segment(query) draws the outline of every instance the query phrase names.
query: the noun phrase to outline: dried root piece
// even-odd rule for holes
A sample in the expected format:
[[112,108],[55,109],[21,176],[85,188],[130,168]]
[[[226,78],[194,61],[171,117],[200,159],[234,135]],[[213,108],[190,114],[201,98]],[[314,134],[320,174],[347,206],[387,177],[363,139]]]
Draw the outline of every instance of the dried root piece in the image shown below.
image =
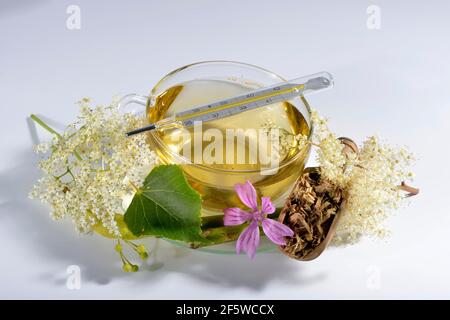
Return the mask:
[[[325,168],[315,167],[317,168],[307,168],[297,182],[279,216],[279,221],[291,228],[294,232],[294,237],[287,239],[287,244],[284,246],[280,246],[281,251],[287,255],[298,260],[306,261],[314,259],[322,253],[335,234],[336,228],[343,213],[344,204],[348,208],[352,204],[351,199],[352,199],[347,186],[328,180]],[[342,152],[349,161],[356,157],[360,157],[358,146],[353,140],[345,137],[341,137],[337,139],[343,144]],[[419,189],[410,186],[403,182],[397,188],[407,193],[405,197],[413,196],[418,194]],[[347,167],[344,163],[341,168],[344,172]],[[358,165],[358,168],[366,169],[368,168]]]
[[[297,182],[286,203],[279,216],[279,221],[288,226],[294,231],[295,236],[287,240],[287,246],[280,246],[281,251],[293,258],[304,261],[313,260],[321,254],[332,239],[340,216],[340,211],[344,201],[344,190],[320,175],[320,167],[306,168]],[[354,141],[346,137],[341,137],[337,139],[344,145],[342,152],[349,158],[353,154],[358,154],[358,146]]]
[[305,261],[314,259],[320,255],[331,240],[339,217],[340,209],[343,203],[343,190],[342,190],[320,176],[320,168],[307,168],[296,184],[279,216],[279,221],[288,226],[294,231],[294,237],[287,239],[287,246],[280,246],[281,251],[292,258]]

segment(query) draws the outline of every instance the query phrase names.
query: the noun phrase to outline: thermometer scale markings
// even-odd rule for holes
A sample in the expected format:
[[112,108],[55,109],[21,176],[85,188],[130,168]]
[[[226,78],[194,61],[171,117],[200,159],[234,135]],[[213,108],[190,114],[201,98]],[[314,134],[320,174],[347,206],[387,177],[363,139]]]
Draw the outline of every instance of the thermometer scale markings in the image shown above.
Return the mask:
[[283,86],[279,86],[240,96],[189,110],[176,114],[176,120],[181,121],[184,126],[192,126],[195,121],[207,121],[224,117],[227,117],[238,113],[282,101],[288,100],[298,95],[298,90],[302,90],[305,84],[287,84]]
[[322,91],[333,86],[333,77],[327,72],[322,72],[295,79],[269,87],[260,89],[235,97],[201,106],[175,114],[159,121],[131,131],[127,132],[127,136],[130,136],[147,131],[169,127],[175,124],[180,124],[186,126],[192,126],[195,121],[207,121],[230,116],[242,112],[282,101],[286,101],[295,97]]

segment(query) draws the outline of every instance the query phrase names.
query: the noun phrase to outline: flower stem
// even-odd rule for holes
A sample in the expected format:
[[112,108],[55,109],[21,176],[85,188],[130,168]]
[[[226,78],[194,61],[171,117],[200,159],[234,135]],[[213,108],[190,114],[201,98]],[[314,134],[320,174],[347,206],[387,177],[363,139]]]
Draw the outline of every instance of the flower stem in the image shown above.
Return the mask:
[[403,191],[407,192],[408,193],[404,196],[407,197],[411,197],[416,195],[419,193],[419,189],[414,187],[407,185],[403,180],[398,188]]
[[136,192],[140,191],[139,190],[139,189],[130,179],[129,183],[131,187],[132,185],[132,187],[135,191]]
[[41,119],[34,114],[32,114],[31,113],[30,118],[50,133],[55,135],[56,136],[60,139],[63,139],[62,135],[49,126]]
[[138,247],[138,245],[137,245],[131,241],[124,239],[122,240],[130,246],[130,247],[134,249]]
[[[58,139],[63,140],[63,136],[48,125],[41,119],[37,116],[35,114],[31,114],[30,117],[30,118],[51,134],[55,135]],[[73,153],[75,157],[79,160],[82,160],[81,156],[80,156],[76,150],[74,150]]]

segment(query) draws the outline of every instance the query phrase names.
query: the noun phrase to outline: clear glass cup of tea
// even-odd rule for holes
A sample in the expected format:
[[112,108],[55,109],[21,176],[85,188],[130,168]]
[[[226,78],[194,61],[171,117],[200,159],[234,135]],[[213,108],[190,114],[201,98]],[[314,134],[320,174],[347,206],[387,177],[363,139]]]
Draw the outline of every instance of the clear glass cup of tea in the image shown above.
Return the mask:
[[[310,151],[310,143],[299,143],[298,137],[303,136],[303,142],[310,140],[312,131],[309,106],[305,98],[301,96],[290,100],[265,106],[226,117],[198,124],[188,128],[175,126],[170,128],[146,132],[149,145],[158,155],[164,164],[180,164],[189,183],[202,196],[202,215],[221,215],[224,208],[243,206],[234,189],[235,184],[251,181],[259,196],[270,197],[275,206],[282,206],[297,179],[302,173]],[[284,81],[282,77],[265,69],[245,63],[226,61],[207,61],[192,64],[176,69],[165,76],[154,86],[149,96],[129,95],[122,105],[128,109],[131,101],[145,107],[145,115],[150,124],[179,112],[228,98]]]

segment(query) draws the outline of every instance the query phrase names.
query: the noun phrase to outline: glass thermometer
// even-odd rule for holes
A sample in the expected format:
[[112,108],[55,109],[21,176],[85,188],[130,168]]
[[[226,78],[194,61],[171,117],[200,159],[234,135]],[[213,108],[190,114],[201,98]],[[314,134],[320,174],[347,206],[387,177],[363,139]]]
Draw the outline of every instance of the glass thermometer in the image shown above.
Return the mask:
[[195,122],[204,122],[219,119],[264,106],[275,103],[289,100],[297,96],[302,96],[328,89],[333,87],[333,79],[330,73],[325,72],[318,73],[298,78],[252,91],[245,94],[204,105],[198,106],[188,110],[178,113],[149,125],[127,132],[127,136],[131,136],[139,133],[176,125],[181,125],[186,127],[193,126]]

